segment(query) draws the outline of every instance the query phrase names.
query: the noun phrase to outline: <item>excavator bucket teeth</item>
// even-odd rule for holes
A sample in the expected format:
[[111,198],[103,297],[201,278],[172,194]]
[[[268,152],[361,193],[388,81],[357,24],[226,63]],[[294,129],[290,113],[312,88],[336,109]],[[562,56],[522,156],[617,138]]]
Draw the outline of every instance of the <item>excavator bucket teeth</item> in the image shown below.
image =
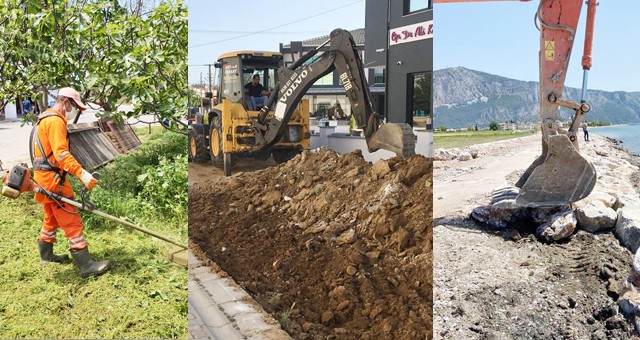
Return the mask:
[[379,128],[367,141],[369,152],[373,152],[382,149],[393,152],[400,156],[409,157],[415,154],[416,137],[411,126],[407,124],[387,123],[380,126]]
[[596,172],[594,166],[579,154],[566,135],[555,135],[549,137],[548,146],[549,146],[546,159],[528,174],[529,169],[522,177],[528,176],[516,200],[517,204],[524,206],[541,207],[563,205],[582,199],[590,194],[596,184]]

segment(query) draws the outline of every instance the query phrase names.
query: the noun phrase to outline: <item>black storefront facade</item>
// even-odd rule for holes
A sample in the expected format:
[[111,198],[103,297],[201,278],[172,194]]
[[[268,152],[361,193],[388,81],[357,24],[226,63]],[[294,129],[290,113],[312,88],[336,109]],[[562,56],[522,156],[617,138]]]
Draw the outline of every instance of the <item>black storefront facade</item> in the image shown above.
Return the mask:
[[388,122],[401,123],[408,123],[416,127],[432,130],[433,19],[432,0],[367,0],[366,4],[364,65],[369,69],[369,84],[380,83],[381,75],[385,85],[385,96],[376,96],[377,106],[385,108],[384,113]]

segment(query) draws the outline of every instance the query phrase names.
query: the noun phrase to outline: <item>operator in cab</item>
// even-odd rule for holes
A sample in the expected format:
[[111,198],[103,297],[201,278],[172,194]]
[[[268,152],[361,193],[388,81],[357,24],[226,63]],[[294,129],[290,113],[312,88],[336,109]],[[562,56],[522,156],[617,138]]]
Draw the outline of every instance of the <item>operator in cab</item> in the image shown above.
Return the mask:
[[253,111],[257,110],[258,103],[263,106],[267,103],[268,97],[271,93],[271,91],[267,91],[260,82],[260,77],[258,74],[254,74],[252,80],[244,86],[245,90],[245,93],[249,96],[249,100],[247,101],[248,109]]

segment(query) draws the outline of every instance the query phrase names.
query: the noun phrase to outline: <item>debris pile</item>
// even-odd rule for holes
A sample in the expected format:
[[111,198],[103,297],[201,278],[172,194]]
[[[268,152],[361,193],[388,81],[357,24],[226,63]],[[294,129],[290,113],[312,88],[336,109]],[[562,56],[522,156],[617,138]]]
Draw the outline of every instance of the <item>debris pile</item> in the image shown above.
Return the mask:
[[249,173],[240,173],[210,187],[194,187],[189,196],[190,239],[241,285],[296,338],[378,339],[383,338],[432,338],[432,161],[419,155],[406,159],[395,158],[370,164],[363,159],[359,150],[342,156],[323,147],[315,151],[306,151],[283,165]]
[[519,240],[528,234],[534,235],[543,242],[566,242],[578,230],[596,234],[612,232],[622,245],[636,255],[633,267],[627,279],[619,277],[615,283],[608,282],[608,286],[616,286],[609,295],[616,301],[627,318],[633,321],[640,334],[640,203],[637,192],[639,181],[637,173],[639,168],[631,162],[638,162],[622,151],[611,147],[616,142],[606,139],[599,139],[589,148],[585,148],[583,155],[595,165],[599,177],[595,190],[587,197],[570,205],[547,208],[531,208],[516,206],[515,201],[518,191],[515,187],[500,188],[493,192],[491,200],[475,208],[471,214],[472,219],[491,228],[504,231],[514,240]]

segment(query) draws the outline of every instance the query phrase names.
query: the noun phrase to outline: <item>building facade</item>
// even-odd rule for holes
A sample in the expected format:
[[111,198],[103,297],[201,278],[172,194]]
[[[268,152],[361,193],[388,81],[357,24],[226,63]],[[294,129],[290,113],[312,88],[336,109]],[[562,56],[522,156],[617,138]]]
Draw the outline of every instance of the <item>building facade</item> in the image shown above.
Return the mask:
[[372,85],[379,79],[383,79],[385,84],[385,96],[378,99],[385,102],[379,105],[385,106],[385,116],[388,122],[403,123],[432,130],[433,36],[433,9],[431,0],[367,0],[366,5],[365,37],[366,43],[364,64],[375,76],[368,79]]

